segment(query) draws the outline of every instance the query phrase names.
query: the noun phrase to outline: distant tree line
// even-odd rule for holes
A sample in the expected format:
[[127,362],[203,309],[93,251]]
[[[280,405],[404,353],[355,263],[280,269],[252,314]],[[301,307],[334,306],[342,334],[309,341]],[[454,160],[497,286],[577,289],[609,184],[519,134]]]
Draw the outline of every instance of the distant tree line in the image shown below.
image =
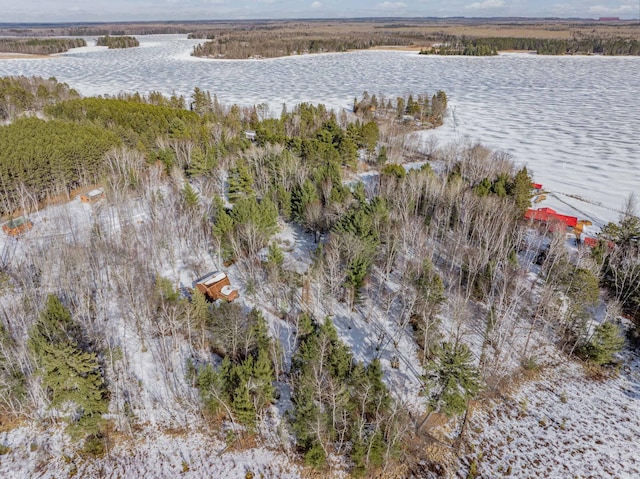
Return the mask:
[[633,55],[640,55],[640,41],[635,39],[621,38],[579,37],[566,39],[514,38],[516,37],[494,38],[445,37],[441,45],[421,50],[421,54],[484,56],[496,55],[498,51],[510,50],[535,51],[539,54],[546,55],[587,54],[597,54],[618,56]]
[[2,38],[0,41],[0,52],[47,55],[52,54],[65,52],[72,48],[74,48],[86,46],[86,41],[81,38]]
[[96,42],[96,46],[106,46],[110,49],[119,49],[135,47],[139,47],[139,42],[136,38],[132,36],[120,35],[110,35],[106,35],[97,38]]
[[351,50],[360,50],[382,45],[405,46],[412,45],[416,40],[415,35],[400,35],[378,31],[356,33],[352,32],[306,32],[294,30],[276,31],[269,29],[253,29],[246,31],[228,31],[198,32],[190,35],[190,38],[209,38],[207,42],[195,46],[192,55],[200,57],[206,57],[244,59],[253,57],[264,58],[327,52],[343,52]]

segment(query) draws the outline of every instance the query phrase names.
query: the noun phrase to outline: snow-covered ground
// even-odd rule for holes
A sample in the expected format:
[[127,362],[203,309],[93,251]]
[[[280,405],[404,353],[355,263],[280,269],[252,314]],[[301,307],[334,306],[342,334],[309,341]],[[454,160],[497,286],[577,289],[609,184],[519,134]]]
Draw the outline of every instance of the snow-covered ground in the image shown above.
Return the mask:
[[222,61],[195,59],[188,54],[200,40],[189,40],[183,35],[152,35],[139,37],[141,48],[111,50],[90,46],[38,61],[14,59],[0,60],[0,75],[25,75],[54,76],[85,95],[114,94],[123,91],[175,93],[189,97],[195,86],[215,93],[221,102],[248,105],[266,103],[277,116],[285,102],[289,108],[300,102],[323,103],[337,110],[350,109],[354,99],[365,91],[392,96],[445,91],[449,99],[449,115],[444,126],[428,134],[438,139],[441,146],[448,142],[481,141],[489,146],[512,154],[517,164],[526,164],[539,182],[556,195],[551,206],[593,221],[597,225],[617,219],[626,197],[631,193],[640,194],[637,170],[640,165],[640,147],[636,130],[640,120],[640,111],[637,93],[640,89],[640,58],[591,56],[554,57],[525,54],[500,55],[496,57],[453,57],[421,56],[416,53],[391,51],[365,51],[335,54],[308,55],[256,61]]
[[543,368],[540,378],[528,383],[481,412],[476,412],[468,428],[473,450],[464,460],[466,468],[475,460],[479,477],[552,478],[640,478],[640,457],[638,453],[638,438],[640,434],[640,358],[636,355],[627,355],[618,378],[602,380],[586,378],[582,365],[559,357],[557,363]]
[[[285,386],[279,385],[282,395],[262,429],[266,431],[264,442],[249,448],[225,450],[224,433],[208,434],[198,410],[197,392],[185,382],[185,363],[189,353],[187,343],[172,335],[153,338],[141,334],[127,314],[114,308],[108,315],[111,340],[121,349],[126,362],[109,366],[113,384],[126,385],[136,420],[127,428],[120,428],[106,457],[89,461],[75,454],[72,446],[58,428],[31,425],[0,433],[0,443],[10,450],[0,457],[0,478],[57,477],[74,473],[79,477],[118,477],[213,477],[244,478],[249,470],[259,477],[299,478],[304,474],[293,459],[282,423],[289,400]],[[516,385],[503,398],[476,411],[467,432],[473,448],[467,451],[461,469],[465,471],[474,460],[483,477],[502,477],[510,471],[512,477],[636,477],[640,470],[635,440],[640,432],[640,363],[637,356],[629,356],[619,378],[603,381],[588,380],[580,366],[558,355],[543,333],[533,332],[530,353],[543,367],[540,379]],[[367,362],[380,357],[389,389],[417,418],[425,409],[417,347],[407,327],[407,291],[403,291],[393,272],[386,278],[378,271],[364,291],[362,303],[353,311],[336,298],[326,296],[312,283],[307,305],[317,318],[331,317],[342,340],[351,348],[356,360]],[[107,199],[89,206],[75,198],[64,204],[48,207],[30,216],[35,227],[18,240],[0,234],[0,248],[9,258],[29,257],[40,245],[87,240],[97,223],[104,234],[118,237],[124,227],[144,231],[152,222],[144,195],[116,208]],[[246,292],[245,272],[239,263],[226,269],[233,284],[241,289],[241,305],[262,309],[273,337],[280,340],[288,365],[294,346],[295,328],[272,303],[269,288]],[[188,255],[201,254],[196,264],[205,271],[218,268],[210,255],[198,253],[202,245],[183,245],[175,238],[165,256],[150,260],[172,284],[189,284],[197,275]],[[311,233],[283,222],[275,239],[284,253],[284,268],[300,274],[308,273],[316,246]],[[520,351],[528,322],[513,314],[513,339],[507,338],[499,360],[504,376],[518,369]],[[448,302],[441,315],[443,333],[448,337],[457,328],[456,303]],[[466,322],[464,336],[478,358],[483,328],[473,321]],[[530,289],[537,280],[534,273],[520,277],[520,287]],[[122,397],[113,394],[112,410],[123,411]],[[532,233],[529,244],[542,240]],[[397,369],[390,364],[397,357]]]
[[[37,478],[52,479],[57,477],[102,478],[128,478],[143,477],[156,479],[191,478],[204,478],[246,479],[247,477],[292,479],[301,477],[301,470],[283,451],[258,445],[247,450],[235,450],[206,433],[187,430],[179,430],[164,434],[150,428],[136,434],[135,438],[120,439],[102,458],[87,460],[77,455],[60,430],[40,429],[33,427],[22,427],[7,433],[0,433],[0,443],[10,448],[10,453],[0,456],[0,476],[7,479]],[[341,477],[337,474],[329,477]]]

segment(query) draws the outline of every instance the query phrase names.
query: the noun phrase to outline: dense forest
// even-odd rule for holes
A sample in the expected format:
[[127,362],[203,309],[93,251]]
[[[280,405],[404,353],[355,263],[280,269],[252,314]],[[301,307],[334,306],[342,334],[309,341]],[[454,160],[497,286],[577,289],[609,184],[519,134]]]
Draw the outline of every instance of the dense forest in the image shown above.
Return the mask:
[[[59,99],[41,110],[43,119],[12,116],[12,123],[0,127],[2,208],[9,215],[20,208],[35,224],[21,239],[2,238],[0,320],[0,410],[3,423],[37,417],[61,426],[81,459],[61,462],[65,472],[86,476],[111,461],[118,444],[162,429],[187,436],[203,431],[219,440],[229,452],[263,444],[286,452],[292,463],[322,477],[338,469],[354,477],[426,477],[457,473],[459,457],[474,453],[466,440],[474,431],[465,426],[475,407],[504,399],[504,385],[539,367],[541,345],[552,345],[566,362],[575,357],[607,377],[625,340],[613,313],[599,325],[592,322],[602,283],[612,304],[639,321],[640,227],[631,203],[623,221],[605,227],[598,248],[568,252],[564,231],[522,219],[532,200],[531,176],[525,167],[516,167],[509,156],[475,144],[420,150],[410,139],[417,122],[439,124],[447,106],[446,92],[418,93],[389,99],[364,93],[351,112],[334,113],[322,105],[300,104],[271,118],[262,104],[249,108],[220,105],[215,95],[196,88],[190,98],[134,95],[107,98]],[[237,302],[212,304],[188,283],[213,268],[225,268],[241,295]],[[69,200],[66,207],[40,209],[39,199],[96,184],[103,186],[106,198],[93,207]],[[44,433],[30,446],[43,455],[51,450]],[[186,474],[192,457],[168,449],[164,454],[178,456]],[[421,158],[417,167],[405,168],[405,161]],[[13,452],[1,442],[5,455]]]
[[135,47],[139,47],[139,41],[135,37],[122,35],[118,36],[114,35],[106,35],[97,38],[96,43],[97,46],[106,46],[110,49],[118,49]]
[[27,77],[21,76],[17,77],[0,77],[0,121],[11,120],[20,115],[41,113],[47,105],[74,98],[79,98],[79,94],[64,83],[60,83],[54,78],[45,79],[38,77]]
[[81,38],[0,38],[0,52],[5,52],[27,54],[33,54],[46,55],[65,52],[72,48],[76,48],[86,46],[86,41]]
[[441,45],[420,50],[421,54],[484,56],[496,55],[498,51],[512,50],[521,51],[533,51],[543,55],[588,54],[598,54],[616,56],[640,55],[640,41],[628,38],[608,38],[583,36],[571,39],[510,38],[480,38],[460,37],[444,38]]
[[17,119],[9,125],[0,128],[0,143],[11,147],[0,152],[0,180],[2,187],[0,198],[3,213],[33,205],[49,196],[64,194],[82,184],[96,183],[104,169],[103,158],[106,152],[119,144],[121,140],[111,132],[93,125],[54,121],[45,121],[35,118]]

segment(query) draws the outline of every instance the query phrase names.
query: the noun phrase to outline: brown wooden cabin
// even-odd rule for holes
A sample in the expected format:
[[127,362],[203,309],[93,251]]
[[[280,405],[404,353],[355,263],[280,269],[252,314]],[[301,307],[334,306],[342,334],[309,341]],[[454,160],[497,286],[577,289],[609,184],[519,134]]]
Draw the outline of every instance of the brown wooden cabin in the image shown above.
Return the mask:
[[104,195],[104,193],[102,189],[95,189],[80,195],[80,198],[82,202],[87,203],[92,203],[101,199]]
[[8,235],[15,237],[30,230],[33,225],[31,221],[23,216],[12,219],[2,225],[2,230]]
[[228,277],[224,272],[218,271],[214,271],[195,281],[194,286],[210,300],[215,301],[219,299],[223,299],[230,303],[239,297],[238,291],[232,288]]

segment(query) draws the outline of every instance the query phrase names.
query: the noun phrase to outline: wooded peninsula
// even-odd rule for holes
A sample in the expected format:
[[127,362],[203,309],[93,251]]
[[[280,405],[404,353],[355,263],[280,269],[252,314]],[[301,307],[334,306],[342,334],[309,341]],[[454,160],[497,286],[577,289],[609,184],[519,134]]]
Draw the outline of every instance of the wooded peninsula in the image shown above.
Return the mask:
[[76,48],[86,46],[86,41],[81,38],[74,38],[72,39],[66,38],[0,38],[0,52],[11,53],[29,54],[34,55],[47,55],[65,52],[72,48]]

